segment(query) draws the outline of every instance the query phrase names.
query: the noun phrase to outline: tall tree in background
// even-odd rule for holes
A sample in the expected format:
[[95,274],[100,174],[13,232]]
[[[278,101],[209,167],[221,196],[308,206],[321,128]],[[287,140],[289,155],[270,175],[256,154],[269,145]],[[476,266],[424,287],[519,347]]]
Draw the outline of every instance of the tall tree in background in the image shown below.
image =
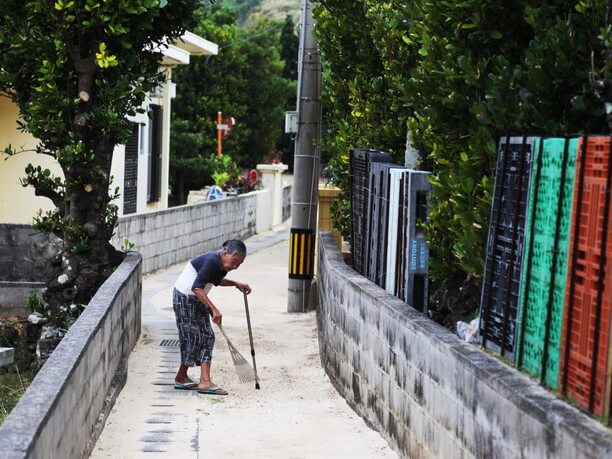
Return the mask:
[[190,24],[191,13],[200,2],[189,0],[135,0],[128,2],[116,0],[44,1],[0,0],[0,91],[6,93],[18,104],[24,130],[40,140],[36,153],[53,157],[61,166],[65,179],[52,176],[49,170],[28,166],[23,184],[34,187],[36,194],[50,199],[56,207],[52,212],[35,217],[34,228],[59,236],[63,241],[63,251],[46,264],[46,299],[52,322],[66,327],[80,310],[76,305],[86,305],[100,285],[112,273],[114,249],[109,244],[117,219],[117,209],[109,192],[111,160],[114,146],[127,140],[131,129],[125,116],[137,113],[147,93],[162,83],[163,77],[158,73],[161,56],[157,43],[164,39],[179,36]]
[[291,82],[282,76],[284,65],[280,58],[279,32],[281,25],[262,18],[245,28],[240,27],[236,22],[235,10],[215,6],[199,10],[197,14],[197,24],[195,31],[220,45],[219,55],[211,58],[195,60],[190,66],[178,69],[173,76],[177,84],[177,96],[173,105],[171,149],[171,184],[176,193],[182,195],[182,201],[188,189],[198,189],[209,183],[210,158],[216,150],[216,119],[218,111],[235,118],[237,123],[230,137],[223,142],[223,150],[243,168],[253,167],[275,148],[283,126],[285,104],[293,88]]
[[281,49],[280,56],[284,64],[282,75],[285,78],[289,80],[294,81],[298,79],[298,63],[299,41],[294,20],[291,16],[287,16],[284,23],[281,31],[280,40]]
[[244,24],[247,20],[252,9],[260,4],[261,4],[262,0],[221,0],[219,3],[222,7],[235,9],[237,21],[241,24]]
[[[293,85],[286,103],[285,111],[294,111],[296,108],[296,97],[298,73],[298,64],[299,38],[296,30],[296,26],[291,16],[287,16],[281,31],[280,40],[281,48],[280,55],[284,65],[282,75],[285,79],[291,81]],[[294,155],[294,142],[292,134],[281,133],[280,137],[275,148],[283,153],[283,162],[288,165],[290,170],[293,171]]]

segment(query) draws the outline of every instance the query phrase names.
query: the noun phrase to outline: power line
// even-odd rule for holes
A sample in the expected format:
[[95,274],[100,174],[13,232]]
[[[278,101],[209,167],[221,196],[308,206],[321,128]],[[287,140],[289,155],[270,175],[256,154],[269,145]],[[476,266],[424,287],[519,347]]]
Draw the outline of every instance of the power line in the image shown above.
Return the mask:
[[258,37],[280,28],[285,24],[281,23],[267,29],[245,38],[219,47],[219,50],[225,49],[235,45],[245,43],[250,41]]

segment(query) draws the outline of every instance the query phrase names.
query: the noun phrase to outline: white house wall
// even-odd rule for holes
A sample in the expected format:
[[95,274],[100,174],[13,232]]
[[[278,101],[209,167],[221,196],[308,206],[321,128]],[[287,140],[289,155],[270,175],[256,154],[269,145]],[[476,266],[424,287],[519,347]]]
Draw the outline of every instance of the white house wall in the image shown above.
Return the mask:
[[[174,89],[174,85],[171,81],[171,69],[167,68],[161,70],[165,73],[166,79],[166,83],[162,85],[160,97],[152,102],[161,105],[163,118],[162,125],[162,156],[161,179],[161,192],[159,200],[147,203],[146,211],[161,210],[168,208],[169,176],[170,150],[170,135],[171,113],[171,100],[173,96]],[[145,196],[147,191],[145,187]]]
[[[150,100],[147,100],[143,106],[145,113],[127,118],[132,122],[138,125],[138,153],[137,190],[136,213],[148,212],[147,202],[148,180],[148,170],[150,143],[150,137],[151,121],[148,115],[149,104]],[[113,155],[111,174],[115,177],[110,190],[113,191],[118,185],[120,196],[116,203],[119,207],[119,215],[123,215],[124,203],[125,146],[126,145],[119,145],[115,147]]]
[[147,195],[148,173],[148,169],[149,157],[148,153],[150,149],[150,120],[146,114],[142,123],[139,123],[140,128],[139,133],[138,169],[138,183],[144,185],[138,186],[137,193],[137,213],[142,213],[146,211],[147,207]]
[[[53,158],[28,152],[9,157],[5,162],[6,154],[0,153],[0,222],[29,224],[35,212],[39,209],[45,211],[53,209],[53,203],[47,198],[35,196],[33,188],[25,188],[20,185],[19,178],[25,176],[25,168],[29,163],[50,169],[52,173],[63,178],[63,174],[59,165]],[[138,115],[130,120],[144,126],[144,135],[139,137],[138,156],[136,213],[143,213],[155,210],[162,210],[168,208],[170,148],[171,100],[177,91],[171,80],[171,67],[163,67],[159,70],[166,74],[166,83],[161,86],[159,94],[155,94],[146,104],[153,103],[162,106],[161,174],[160,199],[153,202],[148,202],[150,143],[151,121],[147,115]],[[16,121],[19,117],[18,107],[8,98],[0,94],[0,152],[9,145],[18,150],[22,149],[31,150],[39,142],[30,135],[18,132]],[[173,56],[180,50],[182,55],[216,55],[218,51],[217,45],[193,34],[187,32],[182,39],[173,44]],[[123,200],[125,164],[125,145],[119,145],[114,148],[111,170],[114,179],[111,185],[111,192],[119,186],[120,196],[116,203],[119,208],[119,215],[123,215]],[[176,65],[186,63],[177,61],[168,65]]]
[[113,152],[113,156],[111,166],[111,175],[113,179],[110,185],[110,192],[113,193],[116,187],[119,187],[119,198],[113,202],[119,207],[119,215],[123,215],[124,180],[125,164],[124,160],[125,152],[125,145],[116,145]]
[[[0,222],[28,224],[32,222],[32,217],[39,208],[44,212],[53,209],[53,204],[48,198],[35,196],[33,187],[22,187],[18,179],[25,176],[25,169],[28,164],[39,165],[44,168],[49,168],[53,174],[63,178],[63,173],[57,161],[49,156],[37,154],[32,151],[26,151],[10,157],[0,152]],[[160,96],[147,101],[144,107],[147,110],[150,102],[161,105],[163,115],[161,189],[161,198],[157,201],[148,203],[149,159],[151,121],[147,113],[129,119],[140,126],[139,131],[137,186],[137,213],[166,209],[168,207],[171,103],[171,99],[175,91],[175,85],[168,80],[163,86]],[[19,117],[18,107],[7,97],[0,97],[0,151],[10,145],[17,151],[34,149],[38,141],[29,134],[18,132],[16,121]],[[124,203],[125,145],[116,145],[114,149],[111,170],[112,181],[110,187],[111,193],[119,186],[119,197],[115,202],[119,209],[119,216],[123,215]],[[171,76],[171,69],[166,69],[167,78]]]

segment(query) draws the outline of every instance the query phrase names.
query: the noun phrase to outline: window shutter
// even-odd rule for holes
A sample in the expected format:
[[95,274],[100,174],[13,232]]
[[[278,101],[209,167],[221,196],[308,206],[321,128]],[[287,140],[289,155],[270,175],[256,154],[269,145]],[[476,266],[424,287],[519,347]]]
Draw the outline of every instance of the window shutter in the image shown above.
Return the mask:
[[151,155],[150,174],[149,181],[150,185],[149,202],[159,201],[161,194],[161,184],[162,155],[163,111],[161,106],[157,105],[151,105],[152,116],[151,129]]
[[138,165],[138,139],[139,127],[137,123],[132,123],[132,133],[125,147],[124,172],[123,201],[123,214],[125,215],[135,213],[137,210],[137,187]]

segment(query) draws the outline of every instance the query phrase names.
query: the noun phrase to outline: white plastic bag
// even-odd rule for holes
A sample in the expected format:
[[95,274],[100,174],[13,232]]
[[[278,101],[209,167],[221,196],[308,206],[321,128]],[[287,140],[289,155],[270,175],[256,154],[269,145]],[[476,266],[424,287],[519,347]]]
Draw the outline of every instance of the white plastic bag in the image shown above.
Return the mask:
[[479,318],[477,317],[469,323],[458,321],[456,325],[457,335],[462,339],[470,343],[477,343],[478,329]]

